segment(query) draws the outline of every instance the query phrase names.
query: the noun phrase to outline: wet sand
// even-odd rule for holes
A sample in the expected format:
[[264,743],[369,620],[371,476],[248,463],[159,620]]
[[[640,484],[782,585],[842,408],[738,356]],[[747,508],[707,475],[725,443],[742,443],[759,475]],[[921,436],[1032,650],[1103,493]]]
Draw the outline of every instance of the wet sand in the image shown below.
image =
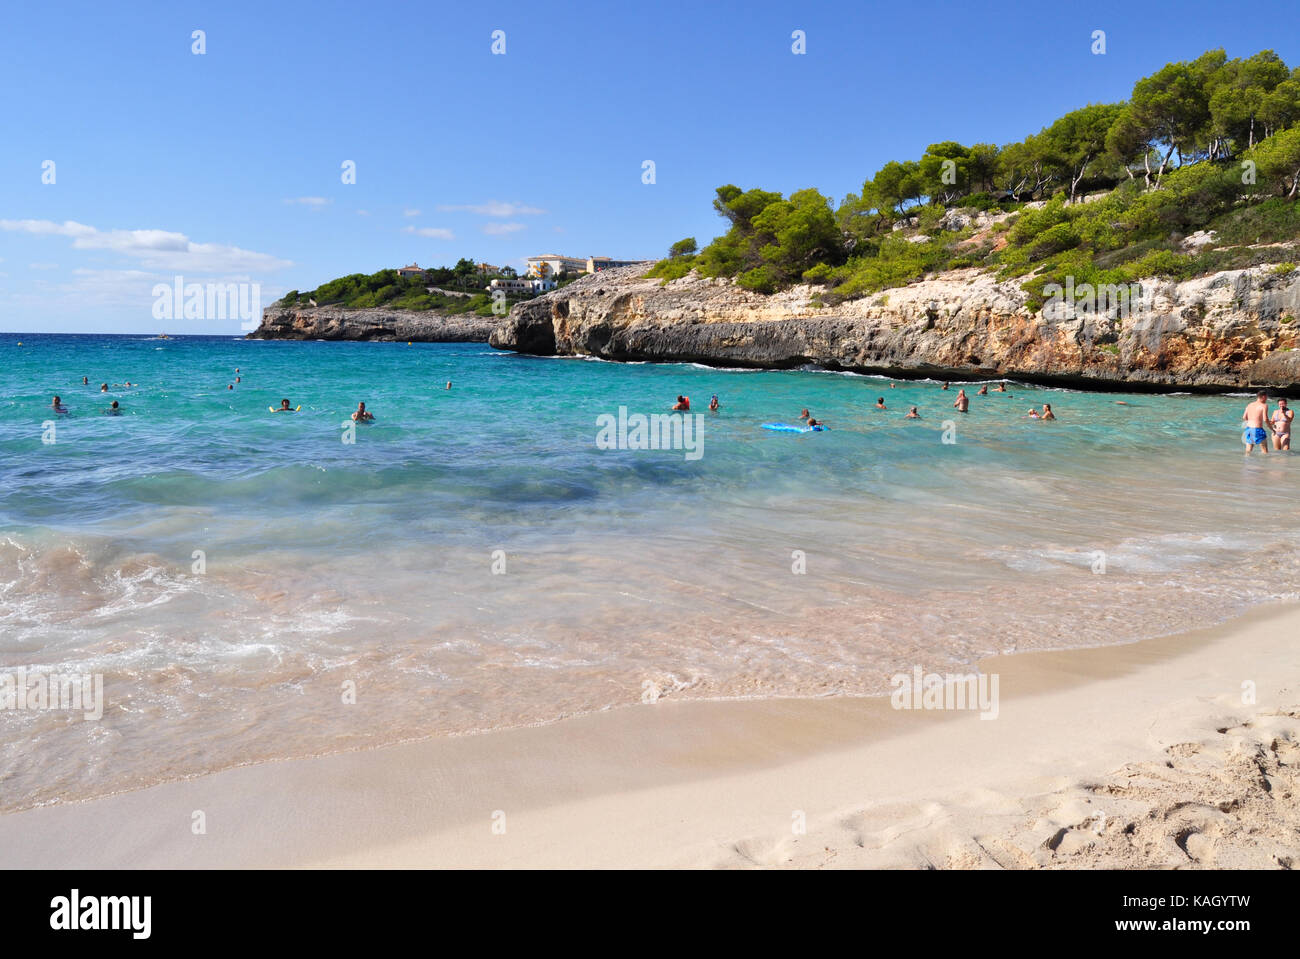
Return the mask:
[[806,867],[1029,868],[1042,867],[1289,867],[1300,855],[1300,609],[1288,604],[1259,611],[1224,626],[1122,646],[993,657],[980,661],[981,671],[999,675],[999,716],[990,722],[969,711],[895,710],[887,698],[656,703],[607,711],[546,726],[430,740],[325,757],[248,766],[82,803],[55,805],[0,816],[0,835],[10,867]]

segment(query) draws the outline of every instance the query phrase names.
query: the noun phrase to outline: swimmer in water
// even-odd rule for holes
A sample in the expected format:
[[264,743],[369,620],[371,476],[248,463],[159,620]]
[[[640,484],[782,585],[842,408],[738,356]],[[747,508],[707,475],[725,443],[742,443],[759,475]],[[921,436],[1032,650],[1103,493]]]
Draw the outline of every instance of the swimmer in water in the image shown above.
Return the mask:
[[678,395],[676,404],[671,409],[675,411],[689,411],[690,407],[690,402],[688,397],[682,395]]
[[82,384],[84,385],[88,385],[88,377],[84,376],[83,376],[82,380]]
[[108,383],[102,383],[100,389],[100,393],[106,393],[108,390]]
[[717,394],[712,394],[708,409],[712,412],[717,412],[720,408],[720,404],[718,400]]
[[1243,438],[1246,444],[1246,455],[1250,454],[1256,445],[1260,446],[1261,453],[1268,454],[1268,432],[1274,428],[1268,416],[1267,395],[1263,390],[1257,393],[1256,400],[1246,407],[1242,419],[1246,424],[1245,432]]
[[977,394],[978,395],[988,395],[988,388],[987,384],[983,384]]
[[1242,419],[1246,424],[1245,432],[1243,438],[1246,444],[1246,455],[1250,454],[1256,445],[1260,446],[1261,453],[1268,454],[1268,431],[1274,429],[1268,417],[1267,398],[1266,392],[1261,391],[1257,393],[1256,400],[1246,407]]
[[948,382],[945,382],[942,387],[942,390],[948,391],[950,387]]
[[883,397],[878,397],[875,406],[876,409],[883,410],[887,410]]
[[1275,451],[1290,451],[1290,439],[1291,423],[1294,418],[1294,411],[1289,408],[1287,399],[1283,397],[1278,399],[1278,406],[1272,417],[1274,434],[1273,438]]
[[238,383],[242,381],[242,377],[238,376],[236,378],[236,383]]
[[1006,387],[1004,381],[995,388],[994,392],[1005,393],[1007,392]]
[[233,390],[233,384],[229,384],[228,386],[228,390]]
[[64,415],[68,414],[69,412],[68,408],[62,404],[61,397],[55,394],[52,399],[51,407],[57,414]]
[[367,411],[364,402],[359,402],[357,410],[351,414],[351,420],[358,422],[367,422],[375,420],[373,414]]
[[295,412],[290,406],[290,400],[286,398],[282,400],[281,406],[277,409],[273,410],[273,412]]
[[803,421],[810,419],[811,414],[807,408],[804,408],[801,412],[799,419]]
[[447,381],[445,389],[449,391],[452,387],[452,383],[451,381]]
[[969,399],[965,393],[964,389],[960,389],[956,400],[953,405],[953,407],[964,413],[968,412]]
[[918,408],[916,406],[912,406],[909,411],[904,418],[911,419],[917,419],[921,418],[918,412]]
[[1027,416],[1030,418],[1039,418],[1038,411],[1033,407],[1028,408]]
[[807,424],[810,428],[823,429],[827,429],[825,424],[811,417],[809,417]]
[[109,408],[103,412],[107,415],[112,415],[116,416],[121,414],[118,401],[113,400]]
[[1055,420],[1056,418],[1049,403],[1043,403],[1041,418],[1045,420]]

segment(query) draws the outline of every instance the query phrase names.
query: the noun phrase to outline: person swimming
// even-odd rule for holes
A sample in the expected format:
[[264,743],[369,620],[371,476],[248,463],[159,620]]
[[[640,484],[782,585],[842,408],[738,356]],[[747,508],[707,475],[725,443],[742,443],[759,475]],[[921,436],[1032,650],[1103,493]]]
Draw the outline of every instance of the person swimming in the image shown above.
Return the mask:
[[1040,418],[1037,409],[1033,407],[1030,407],[1027,412],[1027,417],[1036,419]]
[[799,418],[801,421],[805,421],[809,419],[811,415],[808,409],[804,408],[801,412]]
[[121,412],[118,401],[114,400],[108,409],[104,410],[105,415],[120,415]]
[[108,385],[106,382],[101,384],[100,391],[102,393],[106,393],[108,390]]
[[950,389],[950,386],[948,382],[944,382],[944,383],[941,389],[946,391]]
[[445,388],[446,390],[450,390],[452,387],[452,383],[451,381],[447,381]]
[[1005,393],[1007,392],[1005,383],[1001,381],[995,389],[994,392]]
[[359,402],[357,410],[351,414],[351,420],[358,422],[367,422],[375,420],[373,414],[367,411],[364,402]]
[[810,416],[807,422],[808,427],[814,430],[823,430],[828,429],[825,424],[811,417]]
[[82,384],[84,385],[88,385],[88,377],[83,375],[82,380]]
[[883,397],[878,397],[875,406],[876,409],[883,410],[887,410]]
[[61,397],[55,394],[52,399],[51,408],[57,413],[61,415],[67,414],[70,412],[68,408],[62,404]]
[[708,409],[712,412],[716,412],[720,410],[720,405],[717,394],[712,394]]
[[678,395],[676,404],[671,409],[675,411],[689,411],[690,407],[689,397]]
[[953,407],[964,413],[968,412],[969,400],[963,388],[959,390],[957,398],[953,405]]
[[982,396],[984,395],[988,395],[988,384],[983,384],[977,394]]
[[1049,403],[1043,403],[1041,418],[1045,420],[1055,420],[1056,418]]
[[904,418],[911,419],[917,419],[921,418],[918,412],[918,408],[916,406],[912,406],[909,411]]
[[1288,401],[1284,396],[1277,400],[1278,405],[1272,417],[1274,449],[1278,451],[1290,451],[1290,439],[1291,423],[1294,417],[1294,411],[1289,408]]
[[285,397],[282,401],[281,406],[277,409],[271,410],[274,412],[295,412],[295,410],[290,407],[290,400]]

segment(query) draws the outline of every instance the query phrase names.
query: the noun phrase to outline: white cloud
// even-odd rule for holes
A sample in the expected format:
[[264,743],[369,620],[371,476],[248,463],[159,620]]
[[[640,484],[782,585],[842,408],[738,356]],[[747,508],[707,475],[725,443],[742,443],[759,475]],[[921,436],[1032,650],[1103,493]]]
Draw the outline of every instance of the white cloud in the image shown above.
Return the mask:
[[328,198],[309,196],[290,198],[283,201],[287,204],[296,204],[319,208],[332,203],[332,199]]
[[506,235],[526,229],[526,225],[521,223],[510,222],[508,223],[490,223],[485,225],[482,229],[485,234],[497,236],[500,235]]
[[424,237],[449,240],[455,239],[453,232],[449,229],[443,228],[431,228],[427,227],[417,228],[412,226],[408,226],[403,229],[403,232]]
[[172,278],[165,278],[158,274],[140,270],[122,269],[91,269],[79,268],[72,271],[74,279],[67,291],[78,301],[110,305],[139,306],[152,302],[152,287],[159,282],[170,282]]
[[484,204],[472,205],[447,205],[439,206],[437,210],[446,212],[459,211],[471,212],[478,215],[502,218],[523,215],[539,215],[546,214],[546,210],[526,205],[494,201],[490,201]]
[[[57,287],[41,294],[47,303],[54,303],[66,310],[89,306],[124,308],[133,311],[133,317],[142,318],[149,316],[155,299],[153,290],[158,283],[172,287],[175,275],[131,269],[99,269],[79,268],[73,270],[70,279],[61,278]],[[258,282],[260,301],[265,306],[286,292],[277,285],[263,286]],[[222,279],[226,282],[255,283],[247,274],[233,274]]]
[[421,215],[421,211],[418,209],[408,208],[403,211],[403,217],[415,217]]
[[66,221],[61,224],[46,220],[0,220],[0,230],[38,235],[51,235],[71,238],[74,249],[107,251],[138,259],[146,268],[201,274],[214,274],[236,272],[269,272],[293,266],[292,262],[269,255],[222,244],[195,243],[182,233],[160,230],[113,230],[105,231],[73,221]]

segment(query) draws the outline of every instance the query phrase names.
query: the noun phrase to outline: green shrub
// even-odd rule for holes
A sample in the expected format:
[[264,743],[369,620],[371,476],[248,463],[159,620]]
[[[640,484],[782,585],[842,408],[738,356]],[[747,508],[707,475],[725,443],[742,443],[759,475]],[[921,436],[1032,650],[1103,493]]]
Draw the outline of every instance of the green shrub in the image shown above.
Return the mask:
[[769,265],[763,265],[740,274],[736,280],[737,284],[743,288],[760,293],[773,293],[778,287],[778,278],[776,270]]
[[805,271],[802,278],[806,283],[821,284],[829,284],[834,280],[835,268],[826,263],[820,263]]
[[987,212],[1001,208],[1000,199],[992,193],[981,192],[968,195],[960,201],[962,209],[966,209],[983,212]]
[[1300,236],[1300,203],[1280,197],[1274,197],[1259,203],[1232,210],[1211,221],[1209,228],[1215,231],[1217,244],[1282,242]]
[[931,235],[939,231],[939,224],[946,212],[943,206],[935,203],[922,209],[917,217],[917,228],[919,232]]
[[1068,221],[1069,215],[1062,199],[1058,198],[1049,202],[1042,208],[1023,211],[1011,228],[1009,234],[1009,242],[1015,245],[1028,245],[1041,233]]
[[693,256],[681,256],[676,258],[661,260],[643,276],[650,278],[662,278],[662,285],[688,275],[695,266],[697,258]]
[[1080,239],[1076,230],[1070,223],[1063,222],[1050,227],[1035,237],[1029,253],[1031,260],[1039,260],[1078,246]]

